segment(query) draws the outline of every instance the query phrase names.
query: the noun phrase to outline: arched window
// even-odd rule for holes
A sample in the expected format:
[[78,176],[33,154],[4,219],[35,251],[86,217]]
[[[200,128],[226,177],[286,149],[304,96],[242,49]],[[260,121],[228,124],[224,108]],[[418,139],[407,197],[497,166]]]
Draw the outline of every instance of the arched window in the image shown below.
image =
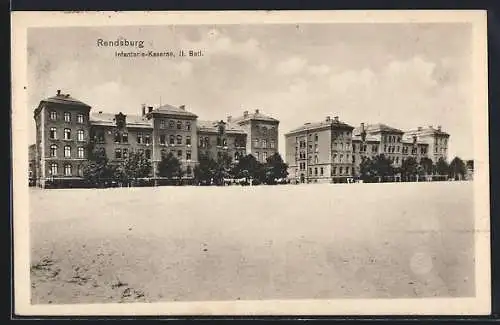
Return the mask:
[[175,145],[175,139],[174,135],[170,135],[169,138],[169,144],[173,145],[174,143]]
[[79,165],[77,171],[79,177],[83,177],[84,176],[83,173],[83,166],[81,165]]
[[71,156],[71,147],[69,146],[65,146],[64,149],[64,157],[66,158],[70,158]]
[[181,130],[182,128],[182,122],[181,121],[177,121],[177,129]]
[[77,141],[84,141],[84,131],[82,130],[78,130],[77,133]]
[[71,130],[69,128],[65,128],[64,131],[64,140],[70,140],[71,138]]
[[181,135],[177,135],[177,144],[180,144],[178,145],[182,144],[182,136]]
[[50,166],[50,173],[53,177],[54,176],[58,174],[58,167],[57,163],[52,163]]
[[64,175],[67,176],[72,176],[72,168],[71,164],[66,164],[64,167]]
[[50,157],[57,157],[57,145],[51,145],[50,148]]

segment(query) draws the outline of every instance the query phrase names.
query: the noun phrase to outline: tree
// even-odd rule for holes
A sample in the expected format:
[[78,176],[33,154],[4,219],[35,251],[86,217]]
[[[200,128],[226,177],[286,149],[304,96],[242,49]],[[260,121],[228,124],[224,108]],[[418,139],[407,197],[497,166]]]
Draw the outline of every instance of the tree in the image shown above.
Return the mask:
[[447,162],[441,157],[436,163],[435,168],[437,176],[438,175],[442,176],[449,175],[449,166]]
[[455,179],[455,180],[459,180],[463,179],[466,173],[466,167],[464,161],[458,157],[455,157],[451,162],[449,166],[449,175]]
[[424,158],[421,158],[419,164],[421,167],[424,174],[429,175],[433,173],[434,165],[431,159],[426,157],[422,157]]
[[214,169],[213,174],[214,183],[218,185],[222,185],[224,181],[224,178],[230,177],[231,175],[232,160],[231,156],[228,155],[227,152],[223,152],[222,154],[218,156],[216,163],[213,168]]
[[268,158],[266,163],[264,167],[265,169],[265,182],[268,184],[275,184],[277,179],[282,179],[288,177],[288,164],[284,163],[284,162],[280,154],[276,152],[276,153],[272,155]]
[[196,180],[201,183],[210,184],[215,175],[215,171],[217,167],[217,162],[213,159],[207,155],[201,154],[199,157],[199,161],[198,165],[194,169],[194,175]]
[[371,158],[364,156],[362,156],[359,168],[359,176],[364,182],[368,182],[373,181],[374,174],[373,167],[373,162]]
[[410,179],[416,175],[417,175],[418,169],[418,165],[416,159],[413,157],[406,157],[402,162],[401,171],[402,169],[402,174],[405,178],[406,180]]
[[170,151],[167,155],[162,155],[162,160],[158,163],[157,176],[166,178],[170,180],[176,178],[181,178],[183,174],[183,171],[181,167],[181,163]]
[[236,178],[240,178],[262,180],[263,171],[261,163],[259,163],[253,155],[249,154],[248,155],[240,157],[239,161],[233,168],[232,173]]
[[386,156],[382,154],[377,156],[373,159],[372,168],[372,170],[375,176],[379,177],[379,179],[383,181],[385,177],[394,175],[394,172],[391,161],[385,157]]
[[117,179],[116,165],[110,164],[105,152],[104,149],[100,149],[96,148],[92,143],[88,147],[88,159],[83,165],[83,176],[85,183],[90,186],[94,186],[101,187],[110,181]]
[[150,160],[145,158],[144,154],[137,152],[131,152],[129,156],[123,163],[119,165],[118,170],[122,180],[125,183],[129,183],[131,180],[134,184],[139,178],[144,178],[150,176],[152,167]]

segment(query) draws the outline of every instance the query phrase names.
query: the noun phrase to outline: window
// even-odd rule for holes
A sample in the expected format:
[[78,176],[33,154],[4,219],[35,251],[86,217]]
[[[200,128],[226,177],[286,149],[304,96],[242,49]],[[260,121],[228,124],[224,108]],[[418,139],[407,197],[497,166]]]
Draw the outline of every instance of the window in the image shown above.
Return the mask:
[[340,157],[340,161],[342,164],[343,160],[343,156],[341,153]]
[[191,160],[191,152],[192,151],[188,150],[186,152],[186,160]]
[[267,160],[267,152],[263,152],[262,157],[263,162],[266,162]]
[[145,158],[147,159],[151,159],[151,151],[150,149],[146,149],[145,152]]
[[263,149],[267,148],[267,140],[263,139],[262,142],[262,148],[265,148]]
[[348,174],[349,174],[349,167],[346,167],[345,169],[345,173]]
[[57,112],[53,111],[51,111],[50,114],[50,119],[53,120],[57,120]]
[[312,175],[312,168],[309,168],[309,175]]
[[177,129],[181,130],[182,128],[182,123],[183,122],[179,121],[177,123]]
[[182,150],[178,150],[177,153],[177,157],[180,159],[182,159]]
[[55,145],[51,145],[50,148],[50,157],[57,157],[57,146]]
[[83,177],[84,175],[83,170],[83,166],[79,165],[77,168],[77,173],[79,177]]
[[322,167],[320,167],[320,176],[323,176],[324,174],[324,168]]
[[70,164],[66,164],[64,167],[64,175],[67,176],[71,176],[72,174],[72,166]]
[[174,128],[174,121],[173,120],[169,120],[169,128]]
[[318,164],[319,160],[317,155],[315,155],[314,159],[314,163],[317,164]]
[[121,137],[119,132],[115,132],[114,138],[114,142],[116,143],[120,143],[121,141]]
[[105,142],[105,138],[104,131],[97,131],[96,134],[95,139],[96,137],[96,141],[100,143],[104,143]]
[[191,166],[187,166],[186,169],[186,174],[187,176],[191,176],[192,172],[192,170]]
[[270,148],[274,149],[275,147],[275,141],[274,140],[270,140]]
[[150,136],[151,135],[147,134],[145,136],[145,144],[148,145],[150,144]]
[[[122,139],[123,143],[128,143],[128,133],[123,133],[122,135]],[[82,140],[78,140],[80,141],[83,141],[83,130],[82,132]]]
[[55,127],[51,127],[50,130],[50,131],[49,135],[50,139],[57,139],[57,132]]
[[259,147],[259,139],[254,139],[254,147],[257,148]]
[[333,161],[336,162],[337,162],[337,154],[333,154]]
[[163,129],[164,129],[166,125],[165,120],[160,120],[160,128]]
[[186,136],[186,145],[189,145],[190,147],[191,143],[191,136]]
[[177,135],[177,144],[180,144],[178,145],[182,144],[182,136],[181,135]]
[[84,148],[82,147],[78,147],[77,152],[77,157],[80,158],[84,158]]
[[53,177],[54,176],[58,174],[58,165],[57,163],[53,163],[49,166],[51,167],[50,169],[50,173]]
[[65,146],[64,149],[64,157],[66,158],[70,158],[71,156],[71,147],[69,146]]
[[387,145],[384,145],[384,152],[387,152]]
[[314,169],[314,175],[317,176],[318,174],[318,169],[316,166]]
[[175,137],[174,135],[170,135],[169,138],[169,144],[174,145],[175,143]]
[[315,139],[316,143],[318,140],[318,136],[319,135],[315,134]]
[[205,137],[204,139],[205,145],[205,147],[209,147],[210,142],[209,137]]
[[235,152],[234,156],[234,160],[237,161],[239,160],[239,155],[240,157],[239,152]]
[[352,163],[355,163],[356,161],[356,157],[354,154],[352,157]]
[[339,175],[342,175],[343,171],[343,167],[339,167]]
[[399,165],[399,157],[396,157],[396,161],[395,159],[397,165],[398,163]]
[[199,137],[199,145],[200,147],[204,147],[204,144],[203,137]]
[[258,151],[257,153],[256,151],[256,160],[259,161],[260,156]]
[[378,146],[376,145],[372,145],[372,153],[376,153],[378,150]]
[[165,145],[166,143],[166,136],[165,134],[161,134],[160,137],[160,141],[159,139],[160,145]]
[[143,142],[143,135],[140,131],[138,134],[137,132],[137,143],[142,144]]
[[124,148],[123,150],[122,148],[122,155],[124,159],[127,159],[128,157],[128,149]]
[[65,128],[64,131],[64,140],[70,140],[71,138],[71,130],[67,128]]
[[122,152],[120,148],[116,148],[115,151],[115,159],[121,159],[122,157]]
[[65,112],[64,115],[64,121],[67,122],[71,122],[71,114],[69,112]]
[[188,121],[186,121],[186,130],[190,131],[191,129],[191,123]]
[[333,175],[336,175],[337,173],[337,168],[335,167],[333,167],[332,172]]
[[83,114],[77,114],[77,123],[82,124],[84,123],[84,118]]
[[224,138],[223,137],[222,142],[223,147],[227,147],[227,140],[228,139]]

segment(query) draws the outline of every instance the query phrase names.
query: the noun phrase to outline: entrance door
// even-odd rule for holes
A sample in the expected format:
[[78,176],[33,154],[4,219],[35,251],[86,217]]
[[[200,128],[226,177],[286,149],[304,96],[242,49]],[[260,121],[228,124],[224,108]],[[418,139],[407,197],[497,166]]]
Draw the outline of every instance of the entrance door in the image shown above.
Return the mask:
[[305,182],[305,178],[304,174],[301,174],[300,177],[300,182],[303,183]]

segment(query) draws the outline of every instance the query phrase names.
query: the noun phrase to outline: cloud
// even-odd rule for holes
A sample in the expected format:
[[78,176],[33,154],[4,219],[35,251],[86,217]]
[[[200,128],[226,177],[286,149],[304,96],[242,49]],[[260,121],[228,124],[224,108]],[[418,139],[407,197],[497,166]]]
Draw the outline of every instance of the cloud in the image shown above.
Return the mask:
[[327,75],[331,72],[331,68],[327,65],[323,64],[319,65],[313,65],[308,67],[307,70],[308,73],[314,76],[323,76]]
[[276,68],[276,72],[279,74],[286,75],[292,75],[297,74],[303,72],[306,67],[308,63],[306,59],[299,57],[292,57],[290,58],[277,64]]

